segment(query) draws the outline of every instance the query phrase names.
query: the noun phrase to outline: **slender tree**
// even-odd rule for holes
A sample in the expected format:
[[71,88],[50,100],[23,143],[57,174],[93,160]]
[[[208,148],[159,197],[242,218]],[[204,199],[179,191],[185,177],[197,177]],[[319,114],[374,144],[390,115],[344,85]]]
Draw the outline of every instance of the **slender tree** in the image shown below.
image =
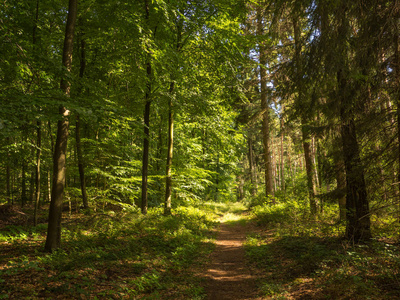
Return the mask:
[[260,87],[261,109],[263,113],[262,118],[262,136],[264,151],[265,182],[265,190],[267,198],[272,197],[272,201],[275,202],[274,198],[273,175],[271,155],[270,127],[270,110],[267,95],[268,91],[267,84],[267,73],[266,68],[267,62],[266,51],[263,38],[264,34],[264,25],[263,10],[260,4],[257,7],[257,34],[259,38],[259,69]]
[[[48,229],[45,247],[45,250],[51,252],[61,246],[61,226],[62,208],[65,182],[66,160],[69,120],[68,121],[69,111],[65,106],[61,106],[59,110],[61,118],[58,122],[57,138],[55,145],[53,161],[53,182],[49,215]],[[72,63],[74,32],[77,15],[77,0],[69,0],[68,14],[67,18],[62,59],[62,64],[65,68],[67,73],[71,71]],[[65,96],[69,98],[70,92],[70,83],[68,79],[63,78],[61,81],[60,87]]]
[[[85,170],[83,162],[82,148],[81,139],[81,121],[80,116],[81,115],[77,114],[76,119],[76,125],[75,132],[77,157],[78,161],[78,166],[80,182],[83,206],[85,209],[89,208],[88,199],[86,191],[86,185]],[[79,78],[83,79],[84,75],[86,66],[86,54],[85,49],[86,43],[83,37],[80,42],[80,63]],[[81,93],[82,89],[78,92]]]
[[[309,126],[309,121],[307,119],[309,108],[301,112],[301,122],[302,142],[303,146],[306,169],[307,179],[307,184],[309,197],[309,201],[310,209],[312,214],[316,214],[317,210],[317,205],[315,196],[316,192],[316,186],[314,168],[314,160],[311,145],[311,136]],[[302,63],[301,52],[302,45],[300,39],[301,30],[299,24],[297,16],[293,16],[293,26],[295,45],[295,54],[294,58],[296,73],[296,82],[298,93],[297,99],[298,103],[304,103],[305,101],[306,94],[304,90],[303,78],[304,70]],[[299,107],[303,107],[300,104]]]

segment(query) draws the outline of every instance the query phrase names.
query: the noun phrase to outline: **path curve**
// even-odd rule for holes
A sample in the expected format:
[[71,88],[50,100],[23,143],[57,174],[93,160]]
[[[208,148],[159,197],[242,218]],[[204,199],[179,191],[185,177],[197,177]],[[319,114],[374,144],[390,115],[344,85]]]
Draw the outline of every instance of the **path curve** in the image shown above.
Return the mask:
[[257,299],[262,299],[257,296],[257,275],[245,264],[245,252],[243,246],[246,236],[248,230],[248,226],[240,224],[226,224],[222,223],[219,227],[216,244],[216,248],[211,255],[211,261],[208,269],[205,275],[207,279],[205,289],[207,295],[206,300],[234,300]]

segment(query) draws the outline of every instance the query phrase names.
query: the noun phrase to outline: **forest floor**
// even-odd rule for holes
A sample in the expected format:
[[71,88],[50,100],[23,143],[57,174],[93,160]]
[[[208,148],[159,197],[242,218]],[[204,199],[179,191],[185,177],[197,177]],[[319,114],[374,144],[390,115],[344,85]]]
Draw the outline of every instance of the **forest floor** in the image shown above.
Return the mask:
[[164,216],[160,208],[150,209],[147,216],[142,216],[139,212],[113,209],[84,212],[66,212],[63,217],[62,248],[50,254],[43,251],[47,228],[46,219],[47,208],[42,208],[37,227],[32,226],[32,207],[0,206],[0,299],[131,299],[192,300],[327,299],[400,299],[400,249],[397,238],[376,238],[365,244],[354,245],[343,240],[341,225],[332,225],[321,218],[308,218],[306,213],[287,204],[255,207],[249,212],[242,203],[203,203],[197,207],[185,207],[175,208],[173,216]]
[[246,262],[244,244],[247,234],[252,230],[249,223],[245,224],[241,222],[228,223],[222,222],[218,229],[215,251],[211,254],[211,260],[205,275],[206,280],[205,289],[207,296],[206,300],[233,300],[256,299],[263,299],[258,297],[257,282],[259,278],[259,272],[254,268],[250,268]]

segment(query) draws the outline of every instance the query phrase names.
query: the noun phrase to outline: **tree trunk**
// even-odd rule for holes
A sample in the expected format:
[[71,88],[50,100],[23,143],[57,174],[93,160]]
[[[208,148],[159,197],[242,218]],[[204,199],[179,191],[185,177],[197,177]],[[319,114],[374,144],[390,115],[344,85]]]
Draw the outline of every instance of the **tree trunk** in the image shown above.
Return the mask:
[[[143,146],[142,169],[142,189],[141,208],[142,214],[147,214],[148,200],[148,194],[147,190],[148,186],[148,173],[149,151],[149,131],[150,121],[149,123],[150,117],[150,107],[151,101],[149,100],[150,94],[149,96],[149,89],[146,93],[146,102],[144,114],[144,139]],[[147,69],[151,75],[151,67],[149,62]]]
[[26,159],[24,158],[22,158],[23,162],[22,163],[22,174],[21,178],[22,184],[21,182],[22,187],[21,196],[21,208],[22,206],[23,208],[27,201],[27,197],[26,180]]
[[37,217],[39,205],[40,197],[40,174],[41,154],[41,120],[37,121],[37,142],[36,163],[36,191],[35,196],[34,217],[34,226],[38,225],[37,224]]
[[[41,180],[40,176],[41,158],[41,137],[42,123],[39,119],[37,122],[37,139],[36,162],[36,167],[35,171],[36,175],[36,183],[35,181],[36,189],[35,193],[34,212],[34,226],[38,225],[37,224],[38,219],[37,217],[40,199],[40,186]],[[35,21],[33,27],[33,35],[32,33],[34,49],[35,48],[36,42],[36,36],[37,26],[39,14],[39,0],[36,1],[36,6]]]
[[[144,137],[143,146],[142,169],[142,187],[141,206],[141,210],[142,214],[147,214],[148,202],[148,174],[149,152],[149,143],[150,135],[149,137],[150,119],[150,111],[151,101],[150,97],[151,91],[151,77],[152,73],[151,60],[151,54],[149,50],[147,61],[147,82],[145,98],[144,123]],[[149,11],[149,4],[148,0],[145,0],[145,18],[148,23],[149,21],[150,14]]]
[[317,213],[317,205],[315,196],[316,192],[316,190],[314,178],[314,169],[310,142],[310,137],[309,130],[306,125],[302,125],[302,136],[305,162],[307,178],[307,185],[308,189],[309,197],[310,210],[313,215]]
[[344,171],[344,168],[342,159],[335,159],[336,177],[337,185],[337,189],[339,197],[338,204],[339,202],[339,214],[341,222],[346,220],[346,196],[345,192],[346,188],[346,175]]
[[47,172],[47,199],[50,204],[51,201],[51,172],[49,169]]
[[253,142],[251,134],[249,132],[248,141],[248,146],[249,150],[248,154],[249,158],[250,176],[251,182],[251,194],[252,196],[256,196],[257,192],[257,183],[255,166],[254,155],[253,146]]
[[86,184],[84,168],[82,151],[80,133],[80,123],[81,123],[79,114],[76,117],[76,145],[78,164],[81,191],[82,197],[82,201],[84,209],[88,209],[89,208],[88,199],[86,191]]
[[361,162],[359,148],[356,133],[356,129],[353,114],[348,109],[349,104],[346,98],[347,81],[341,70],[337,73],[338,91],[340,99],[341,109],[341,131],[344,163],[346,174],[346,216],[347,220],[346,229],[346,237],[356,242],[369,239],[371,236],[370,227],[369,206],[364,175],[364,169]]
[[220,154],[221,153],[217,152],[216,170],[215,190],[215,194],[214,199],[217,203],[219,200],[219,182],[220,162]]
[[285,191],[286,187],[285,186],[285,174],[284,169],[285,171],[284,158],[284,124],[283,117],[281,117],[281,146],[280,152],[281,152],[281,172],[281,187],[282,191]]
[[[317,213],[317,205],[315,196],[316,192],[316,189],[314,177],[314,168],[311,145],[311,137],[309,127],[307,124],[307,119],[305,115],[306,114],[303,110],[301,120],[302,139],[307,179],[307,185],[309,197],[309,202],[311,214],[314,215]],[[304,101],[305,99],[303,84],[303,67],[301,59],[300,27],[298,25],[296,17],[293,17],[293,25],[295,44],[295,55],[296,77],[296,81],[298,92],[298,101]]]
[[[265,190],[267,198],[272,198],[273,203],[275,203],[272,176],[271,148],[270,135],[270,124],[269,109],[267,97],[267,78],[266,65],[267,61],[265,53],[265,47],[261,41],[259,44],[259,55],[260,65],[259,69],[260,75],[261,97],[261,110],[263,111],[262,128],[262,134],[264,153],[265,179]],[[257,6],[257,34],[260,38],[264,34],[263,21],[261,6]]]
[[[86,191],[86,184],[84,168],[82,150],[80,132],[80,128],[81,122],[79,114],[76,117],[76,133],[75,137],[76,141],[76,146],[78,165],[80,181],[81,192],[82,196],[82,202],[84,209],[89,209],[88,199]],[[83,78],[86,66],[85,49],[85,44],[86,44],[83,38],[80,43],[80,65],[79,78]],[[80,89],[80,93],[83,91]]]
[[169,106],[169,115],[168,119],[169,123],[168,130],[168,147],[167,151],[166,174],[166,189],[165,198],[164,215],[171,215],[171,206],[172,184],[172,173],[171,173],[173,153],[173,136],[174,124],[173,105],[172,98],[173,100],[174,83],[173,81],[170,85],[169,95],[170,93]]
[[[69,119],[68,121],[69,112],[63,105],[59,110],[62,119],[58,121],[57,139],[56,140],[53,159],[53,182],[49,215],[49,220],[45,250],[51,252],[60,247],[61,241],[61,227],[62,207],[64,192],[66,164],[66,156],[68,135]],[[75,23],[76,23],[77,9],[77,0],[69,0],[69,4],[65,35],[62,62],[67,71],[70,72],[72,65],[73,43]],[[66,97],[69,97],[70,93],[70,84],[68,80],[62,78],[60,86]]]
[[[394,57],[395,81],[395,85],[396,87],[394,97],[397,109],[397,130],[398,150],[398,158],[397,181],[398,189],[400,190],[400,45],[398,33],[399,29],[396,21],[394,37]],[[398,209],[399,211],[398,220],[400,223],[400,199],[397,199],[398,205],[399,205]],[[398,197],[400,197],[400,193],[399,191]]]
[[157,149],[156,153],[157,153],[155,168],[156,174],[160,174],[161,172],[161,167],[163,148],[163,138],[164,138],[163,134],[163,130],[164,118],[162,113],[160,117],[160,122],[158,134]]
[[[10,187],[11,171],[10,163],[11,161],[10,151],[8,148],[7,152],[7,156],[6,175],[6,190],[7,202],[10,206],[12,202],[11,199],[11,185]],[[8,137],[6,138],[7,144],[7,146],[10,147],[10,138]]]

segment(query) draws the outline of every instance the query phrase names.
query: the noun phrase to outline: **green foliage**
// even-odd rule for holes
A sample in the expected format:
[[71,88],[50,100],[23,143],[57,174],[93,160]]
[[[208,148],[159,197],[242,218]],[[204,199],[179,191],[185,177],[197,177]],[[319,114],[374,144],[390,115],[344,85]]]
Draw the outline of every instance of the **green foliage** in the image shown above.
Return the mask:
[[344,230],[344,224],[331,222],[336,218],[338,207],[326,204],[324,208],[324,213],[312,218],[309,213],[308,205],[301,205],[289,199],[275,205],[263,204],[252,207],[252,218],[266,230],[249,235],[245,245],[247,257],[252,263],[265,270],[266,277],[261,285],[261,289],[265,295],[274,299],[284,299],[288,296],[299,297],[299,291],[305,289],[309,291],[302,296],[313,298],[327,297],[337,299],[357,297],[375,299],[384,299],[398,296],[400,292],[396,286],[399,278],[400,262],[400,251],[396,245],[380,240],[373,240],[366,244],[354,245],[340,239]]
[[[63,227],[64,247],[48,255],[32,249],[36,249],[33,243],[43,243],[46,228],[42,227],[28,229],[21,227],[9,227],[7,231],[2,233],[2,242],[11,245],[13,253],[8,253],[9,260],[0,273],[0,277],[7,289],[6,296],[10,293],[24,297],[31,295],[29,284],[37,284],[37,295],[41,297],[54,297],[61,294],[73,298],[83,295],[87,297],[141,297],[151,294],[163,298],[170,294],[174,298],[193,296],[193,300],[204,292],[199,287],[198,280],[189,272],[189,266],[204,264],[204,259],[213,247],[210,241],[215,223],[211,212],[191,207],[180,207],[174,210],[174,215],[164,216],[161,208],[150,208],[146,217],[133,212],[105,210],[100,214],[93,213],[87,216],[76,215],[73,222],[67,222]],[[28,285],[17,287],[12,280],[23,274],[33,274]],[[19,259],[11,258],[15,254],[19,255]]]

